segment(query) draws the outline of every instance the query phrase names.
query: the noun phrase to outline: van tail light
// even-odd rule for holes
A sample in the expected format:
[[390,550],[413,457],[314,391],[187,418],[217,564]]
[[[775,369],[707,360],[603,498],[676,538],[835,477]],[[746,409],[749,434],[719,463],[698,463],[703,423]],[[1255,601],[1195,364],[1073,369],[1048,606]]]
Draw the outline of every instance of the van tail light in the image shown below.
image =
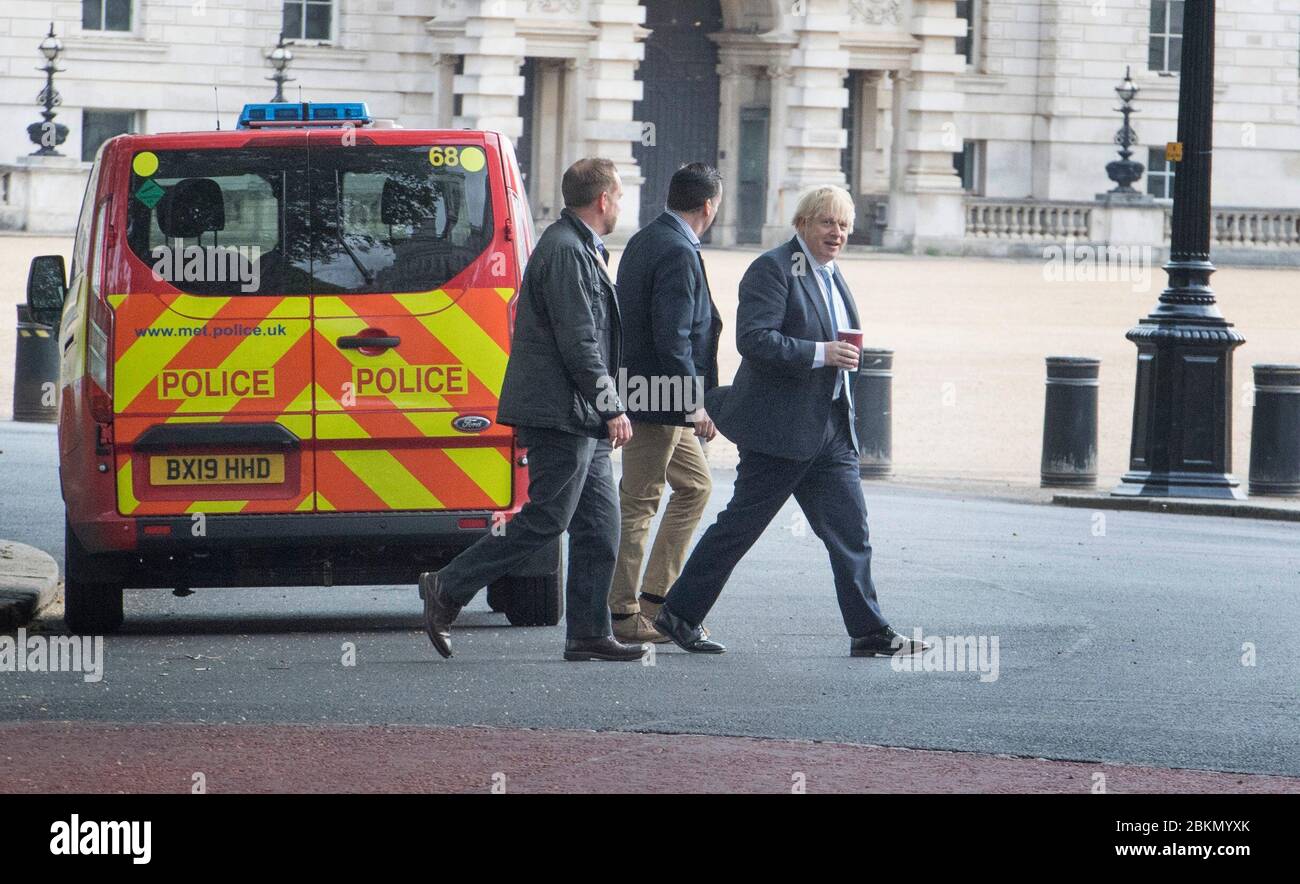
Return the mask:
[[113,407],[110,372],[113,354],[112,350],[114,315],[106,302],[97,298],[92,301],[88,326],[88,336],[86,354],[86,372],[91,383],[90,396],[90,410],[95,422],[106,424],[113,422]]

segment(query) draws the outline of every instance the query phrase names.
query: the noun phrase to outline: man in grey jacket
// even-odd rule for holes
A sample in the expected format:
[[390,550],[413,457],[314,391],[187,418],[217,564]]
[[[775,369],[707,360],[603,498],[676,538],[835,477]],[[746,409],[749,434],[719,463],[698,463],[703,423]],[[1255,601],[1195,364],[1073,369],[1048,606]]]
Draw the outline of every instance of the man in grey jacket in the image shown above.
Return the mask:
[[615,165],[608,159],[589,158],[574,163],[563,175],[562,192],[566,206],[558,220],[544,231],[525,269],[497,420],[516,427],[519,444],[528,449],[529,499],[500,536],[489,532],[439,571],[422,573],[419,583],[427,635],[442,657],[451,657],[450,627],[463,607],[485,586],[507,573],[568,530],[570,538],[566,604],[566,660],[639,661],[646,652],[644,646],[619,643],[613,636],[607,603],[619,542],[619,507],[609,454],[632,438],[632,428],[613,381],[621,360],[621,322],[603,240],[616,226],[622,187]]

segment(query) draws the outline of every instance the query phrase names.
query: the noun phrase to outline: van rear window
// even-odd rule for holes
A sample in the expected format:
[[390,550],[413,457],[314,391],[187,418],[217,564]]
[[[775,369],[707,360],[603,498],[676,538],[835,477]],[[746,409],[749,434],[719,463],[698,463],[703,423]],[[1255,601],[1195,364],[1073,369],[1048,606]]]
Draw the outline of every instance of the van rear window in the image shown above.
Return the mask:
[[152,269],[155,277],[189,293],[211,295],[397,293],[438,289],[471,264],[491,243],[493,232],[488,170],[483,148],[475,145],[387,146],[357,144],[347,146],[246,148],[139,152],[133,157],[127,235],[132,252]]

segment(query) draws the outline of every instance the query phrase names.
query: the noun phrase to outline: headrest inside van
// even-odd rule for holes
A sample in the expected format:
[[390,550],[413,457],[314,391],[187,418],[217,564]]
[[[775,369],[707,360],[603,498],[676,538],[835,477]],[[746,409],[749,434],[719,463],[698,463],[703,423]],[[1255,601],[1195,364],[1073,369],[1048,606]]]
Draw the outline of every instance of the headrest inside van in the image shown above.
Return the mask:
[[200,236],[204,232],[223,230],[225,226],[224,203],[221,189],[217,182],[208,178],[187,178],[179,181],[171,187],[159,202],[157,208],[158,224],[164,235],[170,238],[191,238]]

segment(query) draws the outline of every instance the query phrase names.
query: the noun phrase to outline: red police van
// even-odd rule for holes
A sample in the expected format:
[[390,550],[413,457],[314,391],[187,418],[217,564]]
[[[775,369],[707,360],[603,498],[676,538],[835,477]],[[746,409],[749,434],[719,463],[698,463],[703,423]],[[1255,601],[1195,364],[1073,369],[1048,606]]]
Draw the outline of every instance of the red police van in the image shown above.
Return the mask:
[[[361,104],[248,105],[234,131],[120,135],[104,143],[93,165],[77,228],[70,279],[59,255],[34,258],[28,282],[28,301],[37,320],[57,326],[62,355],[58,436],[61,487],[66,509],[66,622],[75,633],[106,633],[123,622],[123,588],[165,588],[414,583],[420,571],[438,567],[487,531],[500,530],[527,497],[526,454],[495,414],[509,350],[515,299],[535,233],[510,140],[494,132],[408,130],[374,123]],[[557,624],[563,608],[559,543],[489,590],[489,603],[520,625]]]

